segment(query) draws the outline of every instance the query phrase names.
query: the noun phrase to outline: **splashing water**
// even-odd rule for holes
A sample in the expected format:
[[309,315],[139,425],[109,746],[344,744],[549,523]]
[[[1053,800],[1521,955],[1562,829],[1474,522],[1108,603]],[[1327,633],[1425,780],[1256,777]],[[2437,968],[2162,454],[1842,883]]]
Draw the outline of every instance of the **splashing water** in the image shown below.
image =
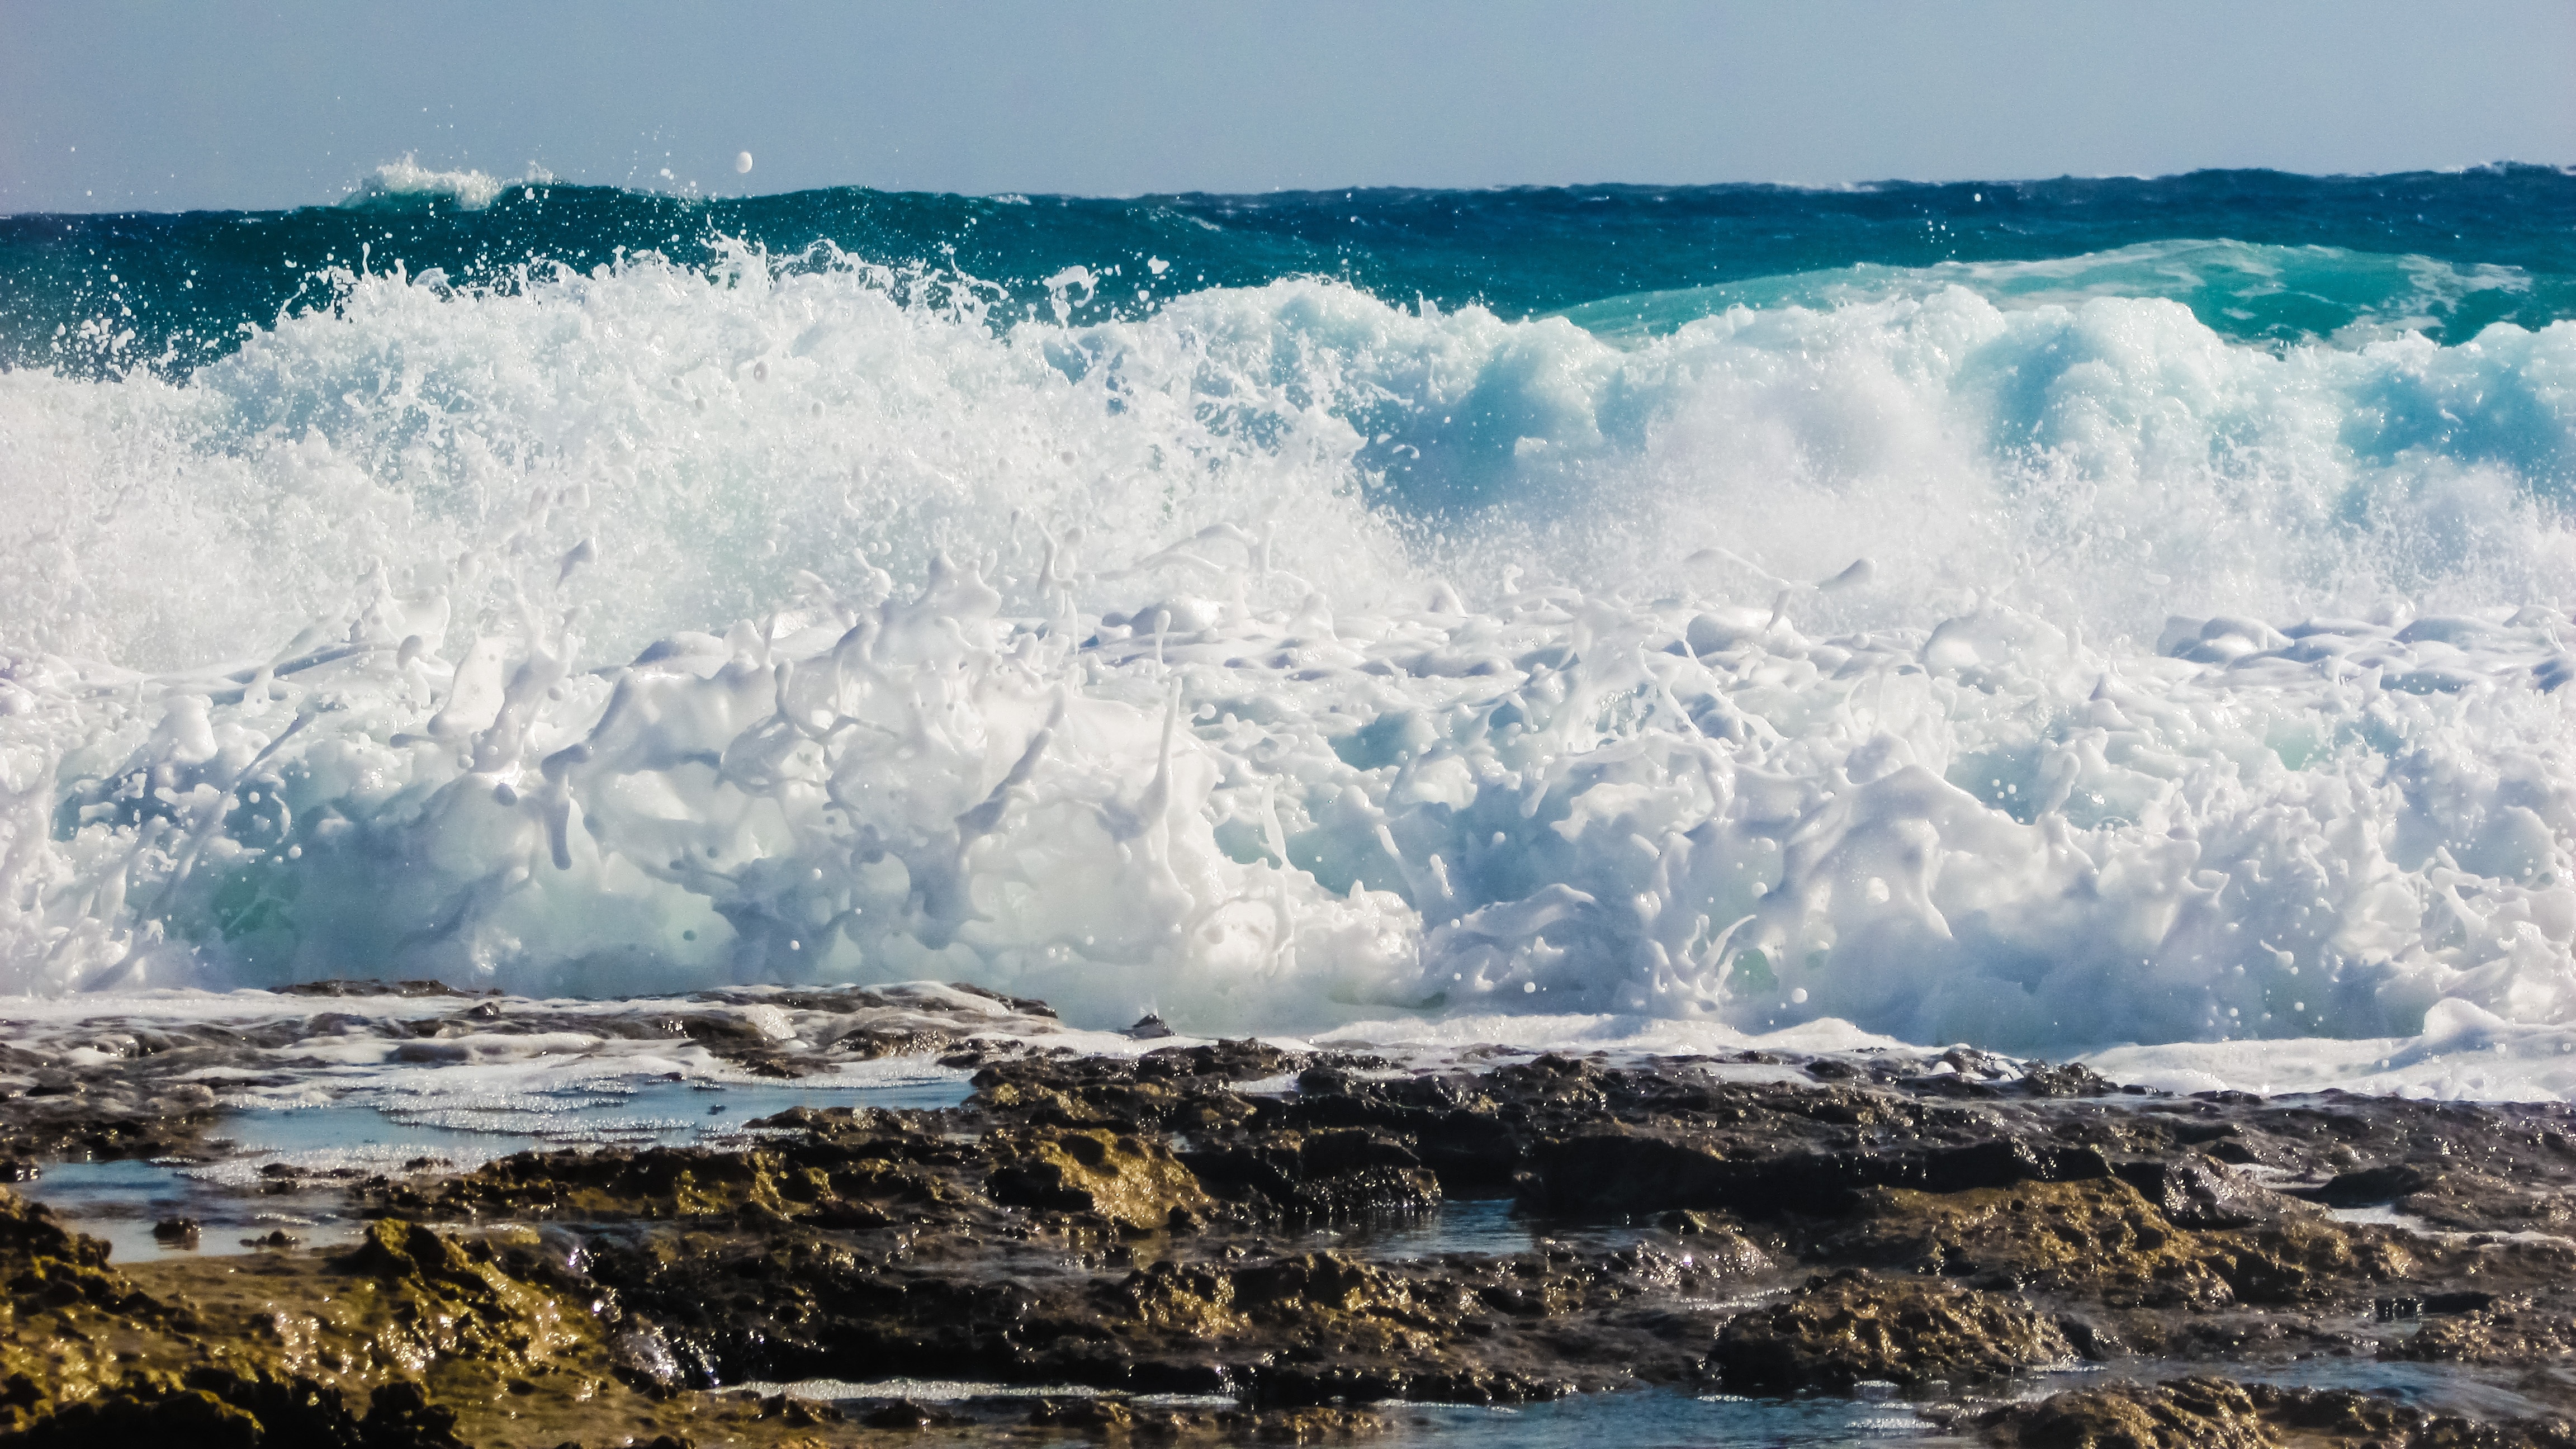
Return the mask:
[[[321,274],[322,306],[282,315],[188,367],[0,372],[1,981],[38,992],[426,975],[532,993],[620,994],[756,981],[974,980],[1112,1026],[1150,1009],[1194,1030],[1310,1030],[1369,1017],[1510,1013],[1698,1019],[1754,1032],[1836,1017],[1893,1037],[2061,1052],[2117,1043],[2416,1036],[2436,1009],[2544,1034],[2576,1022],[2576,766],[2569,729],[2576,324],[2530,317],[2437,341],[2425,319],[2560,285],[2528,270],[2247,243],[2138,244],[2070,259],[1884,266],[1597,301],[1545,317],[1295,275],[1104,303],[1128,278],[1094,262],[1023,282],[726,240],[703,266],[652,254],[459,277],[366,261]],[[2252,299],[2271,319],[2221,331],[2202,316]]]

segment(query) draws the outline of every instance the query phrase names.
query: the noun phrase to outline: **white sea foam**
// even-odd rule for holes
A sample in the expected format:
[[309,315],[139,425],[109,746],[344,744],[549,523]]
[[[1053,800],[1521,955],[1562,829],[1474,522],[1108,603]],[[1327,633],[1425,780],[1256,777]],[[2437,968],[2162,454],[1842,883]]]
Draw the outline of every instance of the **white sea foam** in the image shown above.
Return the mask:
[[440,171],[420,165],[412,154],[377,166],[341,204],[354,206],[379,205],[417,199],[445,198],[465,210],[480,210],[491,205],[508,183],[474,169]]
[[2438,1002],[2531,1030],[2576,1021],[2576,801],[2564,492],[2576,470],[2576,327],[2271,350],[2227,344],[2173,303],[2106,298],[2006,311],[1956,288],[1822,309],[1739,310],[1615,347],[1565,322],[1398,308],[1324,282],[1205,292],[1111,325],[1000,317],[971,283],[740,255],[708,276],[645,259],[484,295],[433,277],[352,279],[337,310],[288,320],[182,385],[0,373],[0,781],[0,973],[34,992],[430,974],[530,993],[635,993],[755,980],[975,979],[1110,1027],[1151,1009],[1192,1030],[1315,1030],[1392,1013],[1643,1017],[2064,1051],[2114,1043],[2418,1037]]

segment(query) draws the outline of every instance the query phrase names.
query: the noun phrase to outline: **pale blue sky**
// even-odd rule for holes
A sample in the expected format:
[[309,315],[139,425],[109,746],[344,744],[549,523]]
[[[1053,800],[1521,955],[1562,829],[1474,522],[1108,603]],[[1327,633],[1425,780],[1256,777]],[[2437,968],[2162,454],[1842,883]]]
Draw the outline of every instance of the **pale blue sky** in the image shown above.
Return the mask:
[[772,5],[468,3],[371,6],[304,0],[188,5],[116,0],[0,0],[0,212],[271,207],[335,200],[375,164],[403,155],[515,178],[533,163],[567,180],[744,192],[849,184],[908,189],[1093,193],[1378,185],[2001,178],[2259,165],[2314,172],[2382,171],[2514,160],[2576,164],[2576,0],[2224,0],[2220,3],[1618,3],[782,4]]

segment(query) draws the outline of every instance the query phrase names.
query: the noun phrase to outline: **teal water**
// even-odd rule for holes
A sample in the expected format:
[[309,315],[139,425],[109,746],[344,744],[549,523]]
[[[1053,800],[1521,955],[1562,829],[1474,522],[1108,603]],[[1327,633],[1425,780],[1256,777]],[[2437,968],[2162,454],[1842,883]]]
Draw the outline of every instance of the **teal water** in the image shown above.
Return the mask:
[[[687,266],[710,262],[717,242],[744,242],[778,256],[848,257],[889,268],[1005,320],[1041,314],[1083,324],[1136,315],[1191,292],[1311,276],[1342,280],[1392,301],[1480,304],[1511,318],[1571,309],[1578,320],[1648,313],[1661,325],[1710,311],[1875,289],[1890,273],[1919,269],[2003,296],[2033,284],[1993,265],[2085,259],[2086,286],[2117,295],[2174,297],[2223,336],[2280,343],[2319,337],[2367,320],[2405,321],[2446,342],[2504,320],[2529,329],[2576,313],[2576,175],[2557,167],[2503,166],[2450,173],[2320,178],[2259,171],[2204,172],[2169,178],[1886,184],[1819,190],[1772,186],[1510,188],[1472,191],[1378,190],[1133,198],[971,197],[840,189],[721,201],[543,182],[510,184],[479,209],[441,193],[378,194],[293,211],[0,217],[0,365],[85,369],[144,365],[183,373],[289,312],[331,303],[346,271],[437,271],[462,287],[511,287],[523,270],[588,269],[649,251]],[[1049,284],[1071,268],[1089,273],[1090,285]]]

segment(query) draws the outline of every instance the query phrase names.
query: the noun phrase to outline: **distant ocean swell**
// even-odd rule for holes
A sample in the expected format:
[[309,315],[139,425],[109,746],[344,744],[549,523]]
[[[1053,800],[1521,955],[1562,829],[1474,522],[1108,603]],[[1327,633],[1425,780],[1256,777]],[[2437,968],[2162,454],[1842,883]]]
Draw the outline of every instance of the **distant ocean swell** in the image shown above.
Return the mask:
[[[2537,1032],[2576,1027],[2576,622],[2576,343],[2564,173],[2526,170],[2387,181],[2359,200],[2304,177],[1803,193],[1369,195],[1110,204],[831,195],[725,206],[557,188],[380,187],[364,206],[260,217],[6,220],[0,426],[0,985],[43,992],[398,974],[592,995],[758,980],[965,979],[1052,1000],[1083,1021],[1298,1030],[1389,1014],[1608,1013],[1768,1029],[1833,1017],[1888,1036],[2057,1051],[2139,1042]],[[2011,202],[2019,230],[1961,217]],[[1653,259],[1587,262],[1633,238]]]

